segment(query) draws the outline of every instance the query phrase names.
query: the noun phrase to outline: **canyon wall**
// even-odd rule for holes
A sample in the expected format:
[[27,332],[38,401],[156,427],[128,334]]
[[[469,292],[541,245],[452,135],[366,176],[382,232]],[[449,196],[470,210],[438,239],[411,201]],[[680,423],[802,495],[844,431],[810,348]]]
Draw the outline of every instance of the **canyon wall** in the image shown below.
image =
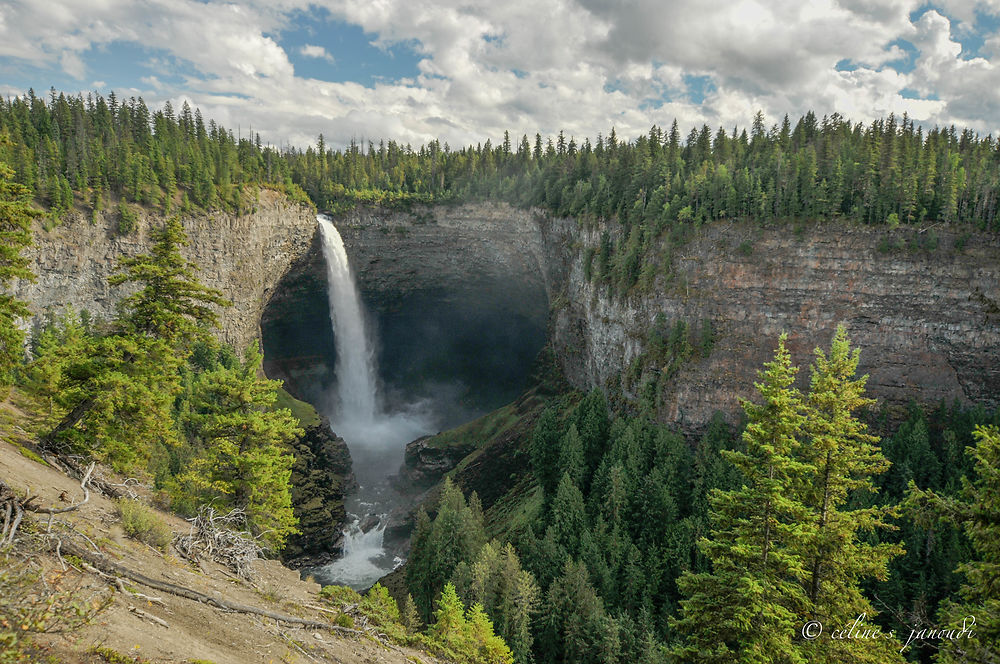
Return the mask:
[[[662,417],[695,431],[717,410],[737,414],[739,399],[752,396],[756,371],[771,355],[779,333],[786,331],[795,362],[807,366],[814,346],[827,345],[838,322],[847,324],[853,342],[862,349],[861,370],[869,375],[869,392],[888,406],[956,399],[997,407],[1000,380],[1000,237],[985,234],[862,227],[838,222],[764,228],[724,221],[704,226],[674,253],[669,279],[662,273],[647,291],[620,295],[584,278],[584,249],[599,245],[599,236],[569,219],[554,219],[539,211],[482,203],[398,211],[363,207],[339,217],[337,223],[389,360],[401,366],[425,352],[435,362],[471,349],[470,364],[491,349],[504,353],[537,328],[548,334],[566,378],[578,388],[605,387],[644,350],[649,329],[656,320],[684,321],[694,328],[710,320],[715,340],[710,353],[687,360],[667,381]],[[235,302],[222,316],[220,337],[241,347],[257,336],[261,322],[284,329],[275,342],[288,350],[285,365],[271,350],[272,366],[279,375],[299,362],[301,371],[314,371],[320,349],[330,347],[323,268],[312,212],[265,190],[254,213],[238,217],[218,212],[184,220],[191,242],[184,253],[200,266],[199,277]],[[30,301],[36,316],[68,304],[108,318],[122,292],[106,285],[117,258],[148,250],[153,218],[143,217],[138,234],[118,236],[115,215],[105,212],[94,226],[77,214],[52,231],[38,230],[30,256],[38,282],[16,284],[15,294]],[[411,379],[429,364],[399,370],[398,379]],[[464,333],[471,338],[456,346],[448,340]],[[509,329],[517,331],[508,339],[498,337]]]
[[[862,349],[859,372],[869,374],[868,392],[890,408],[906,405],[911,399],[931,403],[956,400],[997,407],[1000,388],[1000,240],[995,235],[954,233],[938,229],[930,235],[910,229],[891,230],[830,222],[795,228],[790,225],[765,228],[720,222],[700,228],[694,239],[674,252],[671,278],[658,277],[655,287],[644,293],[618,297],[586,280],[580,251],[570,264],[564,307],[555,312],[553,337],[566,377],[578,387],[607,385],[643,351],[647,334],[658,315],[667,322],[685,321],[691,329],[710,320],[715,341],[708,356],[687,360],[667,382],[661,416],[687,430],[699,430],[717,409],[733,417],[739,413],[739,399],[752,397],[756,371],[771,357],[779,335],[787,331],[794,363],[804,366],[798,381],[805,388],[815,346],[828,347],[838,323],[846,324],[853,344]],[[597,247],[600,237],[592,232],[584,236],[584,244]]]
[[673,250],[672,268],[661,271],[651,289],[621,295],[584,278],[585,248],[599,246],[600,234],[582,229],[576,221],[498,204],[475,204],[406,213],[360,210],[337,220],[366,298],[388,311],[432,288],[446,292],[450,298],[488,303],[500,297],[537,319],[542,291],[551,309],[547,332],[566,378],[577,388],[608,387],[646,348],[648,333],[656,321],[684,321],[692,331],[710,322],[714,340],[709,354],[694,354],[666,381],[660,416],[690,432],[699,431],[717,410],[736,421],[740,399],[753,397],[756,372],[771,357],[779,335],[787,331],[794,361],[801,366],[800,385],[805,388],[814,347],[828,345],[838,323],[846,324],[853,344],[862,349],[860,371],[869,374],[868,392],[891,410],[905,407],[911,399],[929,403],[955,400],[995,407],[1000,405],[1000,239],[995,235],[951,231],[941,226],[927,230],[862,226],[833,221],[797,226],[718,222],[700,227],[688,242]]
[[[315,215],[310,209],[288,202],[284,196],[269,190],[261,190],[254,212],[241,216],[219,212],[182,217],[190,243],[181,252],[198,266],[197,276],[206,285],[220,290],[234,304],[220,313],[219,337],[242,351],[251,340],[259,337],[259,321],[274,288],[296,260],[307,252],[316,229]],[[82,213],[69,214],[59,226],[47,231],[36,224],[33,247],[25,252],[38,279],[33,282],[20,281],[14,284],[13,293],[28,302],[34,316],[31,324],[41,323],[47,312],[58,312],[68,306],[88,312],[98,318],[109,319],[114,315],[116,303],[126,294],[128,286],[110,287],[107,282],[119,259],[147,252],[151,246],[151,231],[164,223],[162,215],[141,212],[138,231],[123,235],[118,233],[118,214],[112,210],[99,214],[94,224]]]

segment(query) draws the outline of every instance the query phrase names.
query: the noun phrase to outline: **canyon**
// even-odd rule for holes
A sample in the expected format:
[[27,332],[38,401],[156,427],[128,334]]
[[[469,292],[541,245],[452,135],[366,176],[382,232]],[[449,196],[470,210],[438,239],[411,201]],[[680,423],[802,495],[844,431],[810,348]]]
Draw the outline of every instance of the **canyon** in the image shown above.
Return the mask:
[[[439,427],[450,427],[513,401],[531,381],[539,353],[545,346],[566,383],[583,391],[596,387],[635,398],[635,387],[621,384],[620,375],[638,362],[646,376],[662,373],[658,418],[696,435],[718,411],[735,424],[741,399],[752,398],[757,369],[771,356],[779,334],[787,332],[794,363],[808,366],[815,347],[827,345],[837,325],[843,322],[861,353],[860,371],[869,375],[868,391],[885,411],[901,413],[911,400],[930,403],[955,401],[997,407],[1000,387],[1000,237],[946,228],[869,227],[833,220],[794,226],[716,222],[697,229],[666,258],[662,252],[650,258],[663,262],[649,287],[619,294],[588,275],[586,260],[602,239],[588,224],[496,202],[407,209],[360,207],[336,217],[378,343],[379,381],[386,398],[402,402],[448,396]],[[190,242],[185,251],[204,283],[222,291],[234,304],[221,315],[218,337],[240,349],[259,339],[264,347],[266,374],[282,379],[291,394],[317,405],[334,378],[334,347],[315,212],[264,189],[253,213],[239,217],[221,212],[184,218]],[[14,294],[31,302],[34,327],[66,305],[109,319],[123,291],[106,285],[117,259],[147,250],[151,229],[163,221],[155,214],[142,214],[137,233],[120,236],[114,214],[105,212],[95,222],[72,213],[54,230],[37,229],[29,256],[38,281],[15,283]],[[711,325],[711,349],[692,355],[668,372],[647,356],[651,328],[681,321],[691,329]],[[342,441],[334,437],[312,445],[317,458],[336,458],[337,491],[318,500],[314,491],[297,499],[312,510],[309,523],[333,545],[325,518],[343,519],[342,497],[351,482]],[[412,464],[455,465],[460,455],[420,448],[407,455]],[[300,540],[295,548],[302,554],[322,553]],[[803,369],[798,378],[804,387],[809,373]]]

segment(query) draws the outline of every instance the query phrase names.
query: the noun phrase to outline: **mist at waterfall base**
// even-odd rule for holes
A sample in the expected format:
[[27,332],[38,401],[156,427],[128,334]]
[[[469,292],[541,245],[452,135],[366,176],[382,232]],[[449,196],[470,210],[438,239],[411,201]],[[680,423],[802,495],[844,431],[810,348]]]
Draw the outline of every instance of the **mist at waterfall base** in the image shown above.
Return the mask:
[[345,585],[358,589],[365,589],[403,561],[386,548],[384,538],[388,515],[401,504],[402,498],[389,483],[402,464],[406,443],[435,430],[436,418],[430,401],[387,404],[379,396],[374,345],[365,322],[365,315],[342,240],[331,220],[324,215],[318,215],[326,264],[330,314],[336,346],[336,386],[325,394],[324,402],[318,405],[330,419],[333,430],[345,440],[350,451],[358,489],[345,503],[351,523],[344,533],[342,556],[328,565],[303,571],[321,583]]

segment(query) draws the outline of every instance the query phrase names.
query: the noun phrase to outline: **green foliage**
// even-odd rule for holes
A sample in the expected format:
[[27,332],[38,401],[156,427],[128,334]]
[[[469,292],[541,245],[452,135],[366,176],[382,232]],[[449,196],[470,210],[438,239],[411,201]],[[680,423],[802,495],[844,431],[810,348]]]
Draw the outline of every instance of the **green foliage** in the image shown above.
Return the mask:
[[554,495],[556,487],[561,476],[559,469],[561,427],[558,422],[558,415],[555,409],[550,407],[543,411],[536,423],[530,445],[531,462],[535,477],[548,495]]
[[[959,494],[953,498],[928,489],[919,489],[911,479],[906,504],[926,526],[937,521],[960,527],[972,545],[973,554],[956,568],[965,578],[957,597],[942,604],[938,617],[940,627],[958,630],[968,626],[974,632],[955,639],[943,640],[936,661],[949,664],[963,662],[990,662],[1000,657],[1000,540],[1000,528],[996,516],[1000,511],[1000,430],[995,426],[975,428],[976,445],[966,448],[967,455],[975,461],[972,477],[963,477]],[[971,624],[970,617],[974,618],[975,626]]]
[[850,349],[845,329],[839,326],[828,355],[818,348],[807,399],[793,387],[795,372],[782,335],[774,360],[766,365],[756,386],[764,403],[744,403],[748,421],[743,435],[747,452],[722,452],[745,477],[743,488],[711,494],[712,533],[699,546],[712,564],[711,572],[682,574],[677,586],[688,596],[674,625],[686,638],[674,648],[674,655],[687,661],[898,662],[900,645],[892,639],[867,640],[851,639],[798,640],[796,630],[809,618],[827,625],[846,625],[864,613],[870,621],[876,613],[859,586],[866,578],[886,579],[888,561],[902,550],[891,543],[871,544],[866,538],[887,527],[893,507],[849,507],[849,499],[857,501],[875,490],[872,478],[884,472],[889,464],[854,412],[872,403],[863,394],[867,377],[854,378],[860,354]]
[[198,283],[193,266],[178,253],[187,240],[180,222],[173,218],[157,233],[151,253],[122,260],[122,271],[112,283],[136,283],[140,288],[124,300],[109,331],[94,332],[72,310],[52,320],[34,341],[34,360],[27,369],[24,386],[48,403],[50,431],[42,442],[51,448],[94,456],[122,471],[152,471],[159,487],[169,489],[175,506],[192,514],[204,503],[244,509],[249,529],[273,550],[280,550],[287,535],[296,531],[289,487],[293,459],[286,444],[303,433],[289,410],[274,408],[280,382],[259,378],[262,358],[255,344],[248,348],[241,363],[229,348],[220,348],[207,332],[217,318],[212,307],[226,304],[217,292]]
[[412,594],[408,592],[402,606],[399,609],[402,623],[405,627],[408,633],[412,634],[418,632],[424,624],[420,619]]
[[[461,598],[469,603],[481,602],[518,661],[562,661],[566,621],[547,623],[551,588],[566,572],[566,562],[572,558],[584,566],[591,592],[600,600],[602,610],[586,618],[602,624],[599,652],[592,657],[625,661],[662,661],[662,646],[668,634],[666,620],[678,596],[673,581],[682,569],[700,564],[694,543],[707,520],[707,491],[716,486],[730,487],[734,474],[718,456],[718,450],[733,444],[728,428],[717,420],[711,439],[701,446],[697,458],[684,440],[645,417],[612,417],[602,393],[595,391],[581,398],[560,399],[539,417],[528,445],[533,469],[539,480],[541,500],[532,499],[535,515],[513,532],[513,547],[489,545],[458,564],[451,577]],[[501,584],[500,578],[514,579],[512,557],[524,563],[520,582],[522,597],[538,596],[538,616],[517,612],[515,607],[525,601],[505,603],[502,598],[514,584]],[[581,447],[584,451],[582,480],[579,485],[559,466],[560,455],[578,467]],[[423,556],[424,538],[414,537],[410,560]],[[587,596],[576,568],[572,596]],[[571,631],[584,617],[568,617]],[[410,589],[416,597],[418,579],[410,577]],[[542,478],[558,472],[553,481]]]
[[756,386],[764,403],[743,402],[748,421],[743,436],[746,452],[729,451],[722,454],[742,472],[746,482],[740,489],[714,492],[711,496],[712,534],[699,542],[699,548],[712,564],[712,572],[683,573],[677,586],[688,597],[681,602],[682,614],[673,624],[686,639],[674,649],[674,655],[684,661],[721,662],[771,661],[765,653],[782,653],[786,662],[806,662],[795,642],[796,624],[806,613],[809,601],[804,588],[808,577],[801,551],[809,534],[808,510],[794,490],[806,480],[811,469],[798,459],[804,423],[802,397],[792,385],[797,369],[793,367],[782,335],[773,361],[767,363]]
[[[893,465],[879,480],[878,504],[895,505],[905,500],[910,483],[948,499],[957,499],[965,477],[973,476],[972,457],[963,453],[966,448],[975,444],[974,430],[978,427],[997,423],[997,414],[990,414],[981,408],[966,409],[956,403],[949,407],[942,404],[931,411],[912,405],[909,415],[893,435],[883,440],[883,450]],[[872,585],[872,591],[888,606],[887,614],[907,616],[907,627],[919,629],[940,625],[936,615],[941,601],[956,597],[963,578],[955,569],[963,562],[972,558],[971,544],[963,534],[961,525],[948,520],[934,521],[905,509],[903,517],[897,520],[898,530],[886,534],[881,540],[904,545],[905,553],[891,562],[889,579]],[[928,661],[937,649],[935,642],[916,642],[905,651],[910,660]]]
[[509,646],[516,662],[529,662],[533,641],[531,627],[534,616],[539,607],[540,591],[532,574],[522,568],[519,558],[513,546],[509,542],[499,549],[491,543],[486,543],[472,562],[460,562],[451,578],[460,598],[469,606],[480,606],[491,619],[497,633]]
[[[179,389],[178,372],[181,363],[174,348],[162,340],[150,337],[113,335],[105,337],[89,337],[82,346],[83,354],[71,357],[61,371],[61,378],[55,400],[66,414],[48,436],[48,446],[95,456],[123,472],[140,468],[148,461],[153,445],[172,445],[176,437],[171,411],[174,396]],[[71,420],[74,426],[61,426]]]
[[[95,645],[87,651],[95,655],[108,664],[144,664],[149,661],[145,658],[135,655],[124,654],[110,647]],[[208,660],[188,660],[193,664],[197,664],[200,662],[205,662]]]
[[194,379],[185,423],[188,429],[204,446],[190,463],[188,469],[178,476],[175,491],[180,491],[183,503],[194,496],[197,502],[245,509],[250,532],[260,536],[273,550],[280,550],[287,536],[295,532],[296,519],[292,511],[289,483],[293,458],[287,451],[286,444],[303,433],[289,411],[272,409],[280,382],[259,378],[262,357],[254,342],[245,350],[245,360],[232,366],[221,365],[201,373]]
[[[902,547],[888,543],[873,544],[865,538],[889,527],[888,519],[898,514],[893,506],[857,507],[858,502],[869,501],[876,488],[872,479],[888,470],[889,462],[878,447],[879,438],[867,433],[867,425],[858,419],[857,412],[874,405],[874,400],[863,396],[868,376],[855,377],[861,351],[851,350],[845,326],[840,325],[837,329],[828,354],[816,348],[806,409],[806,444],[802,449],[802,458],[814,469],[804,488],[804,501],[811,513],[814,529],[804,550],[809,575],[808,590],[812,616],[825,624],[846,624],[863,613],[871,620],[877,612],[861,591],[860,582],[866,579],[886,580],[889,560],[903,552]],[[850,639],[831,642],[807,642],[803,647],[810,661],[828,661],[885,662],[898,660],[898,644],[886,639],[873,644]]]
[[138,230],[139,222],[139,218],[137,213],[126,201],[119,201],[117,208],[118,220],[118,233],[121,235],[129,235],[134,233]]
[[492,623],[480,603],[474,604],[466,614],[464,606],[453,585],[449,582],[444,587],[437,602],[438,608],[434,611],[435,621],[428,629],[426,643],[432,651],[460,664],[513,664],[513,655],[501,637],[495,635]]
[[[95,209],[106,196],[168,211],[220,208],[243,214],[255,208],[261,187],[281,192],[292,201],[342,214],[364,204],[414,211],[416,223],[422,222],[421,205],[493,198],[585,220],[600,237],[599,245],[585,250],[584,276],[624,294],[633,288],[650,289],[655,281],[654,248],[664,235],[674,238],[703,223],[720,219],[746,219],[758,222],[842,218],[865,224],[959,223],[976,229],[996,229],[1000,219],[995,201],[1000,184],[1000,158],[993,138],[950,127],[923,131],[912,120],[891,115],[862,126],[835,113],[818,119],[813,112],[767,129],[764,116],[755,117],[748,131],[696,128],[684,139],[675,121],[669,131],[657,126],[627,143],[612,133],[598,139],[542,141],[499,141],[454,148],[435,140],[416,148],[388,140],[331,150],[321,136],[308,148],[278,150],[255,135],[238,136],[187,106],[151,111],[141,99],[120,100],[114,95],[67,96],[52,90],[49,101],[29,93],[0,103],[0,128],[11,140],[0,152],[18,171],[17,180],[57,217],[74,206],[75,192]],[[669,259],[661,268],[669,275]]]
[[618,651],[617,631],[605,612],[603,603],[590,584],[586,564],[567,559],[562,575],[552,583],[548,591],[543,612],[543,637],[542,646],[546,661],[562,661],[582,664],[613,661]]
[[479,552],[485,542],[482,510],[477,496],[473,493],[467,502],[459,488],[446,478],[440,495],[437,514],[432,522],[423,509],[418,513],[417,522],[411,541],[411,554],[407,564],[407,583],[422,619],[426,621],[430,619],[433,599],[443,590],[444,585],[460,562],[472,560]]
[[187,345],[196,340],[207,338],[207,329],[217,325],[217,315],[210,305],[220,307],[229,305],[219,291],[203,286],[195,276],[195,265],[181,256],[180,247],[189,243],[179,218],[175,217],[168,220],[163,227],[154,233],[151,253],[123,259],[119,266],[119,273],[108,279],[111,286],[126,283],[138,284],[140,290],[121,301],[121,313],[117,320],[124,334],[151,336],[173,344]]
[[274,405],[275,409],[280,410],[287,409],[303,428],[320,424],[320,417],[315,407],[308,403],[295,398],[284,389],[278,386],[277,393],[277,397]]
[[342,613],[338,614],[335,621],[339,626],[354,628],[354,620],[351,613],[364,618],[368,624],[376,628],[394,643],[405,644],[410,641],[409,633],[415,630],[406,623],[396,602],[381,584],[377,583],[363,595],[350,588],[343,586],[324,586],[319,593],[321,599],[340,609]]
[[28,315],[27,305],[6,292],[14,278],[34,280],[34,276],[28,268],[28,260],[21,255],[22,250],[31,244],[31,220],[39,214],[30,204],[30,190],[16,181],[14,172],[0,160],[0,386],[9,386],[13,380],[15,368],[23,361],[24,334],[17,325],[17,319]]
[[173,533],[164,521],[150,508],[139,501],[122,498],[115,502],[116,512],[121,521],[122,527],[126,535],[158,549],[165,550],[173,537]]

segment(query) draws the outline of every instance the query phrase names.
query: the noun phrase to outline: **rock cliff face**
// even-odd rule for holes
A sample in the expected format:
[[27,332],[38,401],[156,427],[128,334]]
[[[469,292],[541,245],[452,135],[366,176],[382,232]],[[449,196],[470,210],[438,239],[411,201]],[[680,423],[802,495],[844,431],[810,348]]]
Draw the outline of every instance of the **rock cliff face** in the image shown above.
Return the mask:
[[320,423],[306,428],[303,436],[292,444],[295,460],[291,478],[294,512],[299,521],[298,527],[303,533],[289,537],[281,558],[291,566],[298,568],[326,563],[341,549],[342,527],[347,517],[343,502],[346,493],[354,489],[356,484],[352,471],[351,459],[345,441],[331,431],[330,422],[324,416]]
[[[814,346],[827,346],[838,322],[847,324],[853,343],[862,349],[861,371],[870,374],[868,392],[890,407],[950,399],[1000,406],[1000,239],[996,235],[953,233],[937,227],[935,243],[913,229],[875,229],[832,222],[799,229],[720,223],[703,226],[674,256],[669,280],[661,276],[648,292],[616,295],[584,278],[583,256],[601,240],[572,221],[494,203],[399,211],[362,208],[336,219],[380,342],[381,379],[386,390],[423,388],[428,395],[449,388],[494,390],[464,400],[469,412],[454,412],[442,427],[512,400],[523,387],[532,360],[547,338],[565,377],[578,388],[607,387],[645,351],[649,329],[658,321],[712,325],[712,351],[688,360],[664,383],[661,417],[689,432],[699,431],[717,410],[735,419],[740,398],[752,397],[756,370],[771,357],[779,333],[787,331],[794,362],[807,366]],[[267,374],[289,380],[289,390],[316,403],[332,377],[334,361],[322,254],[312,213],[263,191],[256,213],[242,217],[215,214],[184,221],[192,243],[185,254],[200,265],[202,281],[223,291],[236,304],[223,315],[220,337],[242,347],[262,331]],[[95,226],[76,216],[49,233],[39,230],[30,254],[38,282],[15,284],[15,295],[31,301],[36,317],[67,304],[107,318],[123,293],[106,285],[118,257],[147,251],[154,219],[143,218],[137,235],[117,236],[114,216],[105,214]],[[342,448],[323,438],[301,452],[334,459]],[[342,518],[341,506],[309,505],[312,521]],[[444,456],[423,459],[437,475]],[[304,467],[302,481],[326,481]],[[482,474],[497,470],[481,455]],[[416,443],[410,455],[415,459],[427,452]]]
[[[559,286],[562,262],[551,260],[545,244],[544,219],[533,212],[497,205],[481,204],[420,209],[410,212],[361,208],[333,220],[342,237],[378,342],[378,362],[385,395],[408,402],[426,398],[457,404],[452,413],[442,413],[441,426],[453,425],[510,401],[524,388],[532,361],[545,342],[550,296]],[[325,288],[325,269],[320,244],[315,243],[284,280],[264,315],[262,326],[269,374],[286,378],[294,392],[315,402],[333,380],[333,346]]]
[[[307,252],[316,229],[315,217],[311,210],[288,202],[283,196],[263,189],[254,213],[241,216],[218,212],[183,219],[190,243],[182,253],[199,266],[198,276],[202,282],[223,292],[234,303],[220,315],[219,337],[241,351],[253,339],[259,337],[259,322],[266,303],[276,285],[296,259]],[[14,285],[15,296],[29,301],[34,317],[32,323],[40,323],[47,311],[57,311],[69,305],[106,319],[114,315],[116,302],[125,294],[124,287],[110,287],[106,282],[119,259],[149,251],[151,231],[163,223],[161,216],[142,213],[137,233],[119,236],[117,213],[104,211],[93,225],[83,214],[71,214],[61,225],[50,231],[36,227],[33,246],[26,254],[37,277],[35,282],[20,282]]]
[[[763,229],[721,222],[704,228],[675,257],[671,286],[660,284],[649,293],[635,297],[611,297],[605,289],[586,282],[580,256],[573,259],[566,284],[566,306],[555,313],[553,337],[567,378],[578,387],[603,386],[643,351],[646,335],[658,314],[668,322],[681,320],[693,325],[709,319],[716,338],[710,355],[688,362],[668,381],[662,417],[688,430],[700,429],[717,409],[732,416],[739,412],[738,399],[752,396],[756,370],[771,357],[779,334],[787,331],[794,362],[809,365],[814,346],[828,347],[837,323],[846,323],[853,343],[862,349],[860,371],[869,374],[868,392],[890,407],[904,405],[911,399],[927,402],[959,400],[997,407],[1000,389],[1000,238],[984,235],[962,236],[938,230],[936,248],[916,231],[877,229],[834,223],[819,224],[795,234],[789,226]],[[584,242],[595,247],[599,239],[591,235]],[[800,380],[804,386],[809,372],[802,370]]]

